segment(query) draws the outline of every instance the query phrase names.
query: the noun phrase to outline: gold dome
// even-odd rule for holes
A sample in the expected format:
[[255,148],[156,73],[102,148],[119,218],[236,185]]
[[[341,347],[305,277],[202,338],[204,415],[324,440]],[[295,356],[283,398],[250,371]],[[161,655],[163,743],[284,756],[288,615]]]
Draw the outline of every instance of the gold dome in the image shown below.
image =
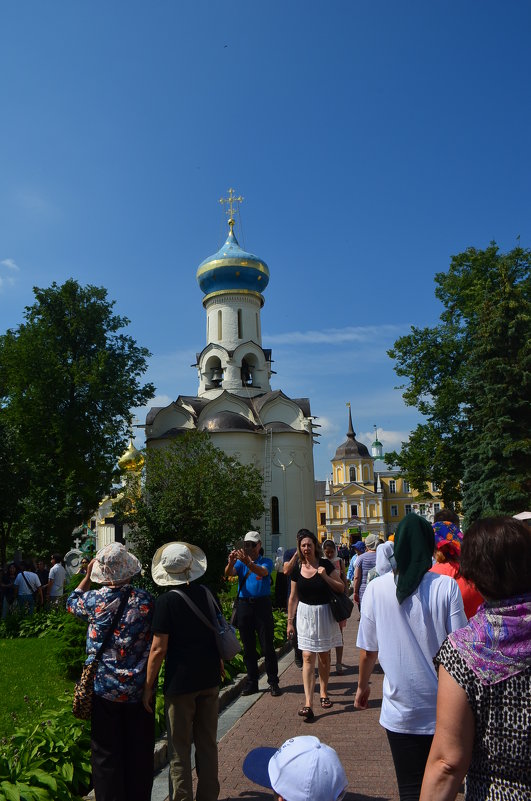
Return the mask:
[[144,464],[145,459],[141,452],[134,446],[132,438],[127,449],[118,461],[118,465],[121,470],[134,471],[140,471]]

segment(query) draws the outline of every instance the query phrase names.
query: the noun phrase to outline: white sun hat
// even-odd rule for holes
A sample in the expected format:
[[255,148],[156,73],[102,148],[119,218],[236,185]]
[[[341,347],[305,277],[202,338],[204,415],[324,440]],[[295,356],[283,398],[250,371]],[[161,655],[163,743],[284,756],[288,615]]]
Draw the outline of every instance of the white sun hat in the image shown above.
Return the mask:
[[195,580],[205,573],[207,566],[207,559],[205,553],[197,546],[184,542],[170,542],[160,547],[156,552],[152,561],[152,577],[155,583],[160,586],[185,584]]

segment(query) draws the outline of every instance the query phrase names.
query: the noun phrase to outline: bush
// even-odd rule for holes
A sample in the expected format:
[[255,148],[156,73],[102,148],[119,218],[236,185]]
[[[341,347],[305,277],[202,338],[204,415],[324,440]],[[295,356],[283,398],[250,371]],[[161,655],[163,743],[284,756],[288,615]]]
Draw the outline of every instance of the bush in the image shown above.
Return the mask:
[[[47,717],[36,725],[16,729],[11,738],[3,738],[0,748],[0,801],[79,801],[90,785],[90,726],[88,722],[75,720],[69,709],[64,708],[59,711],[47,713]],[[60,703],[67,703],[65,698]]]

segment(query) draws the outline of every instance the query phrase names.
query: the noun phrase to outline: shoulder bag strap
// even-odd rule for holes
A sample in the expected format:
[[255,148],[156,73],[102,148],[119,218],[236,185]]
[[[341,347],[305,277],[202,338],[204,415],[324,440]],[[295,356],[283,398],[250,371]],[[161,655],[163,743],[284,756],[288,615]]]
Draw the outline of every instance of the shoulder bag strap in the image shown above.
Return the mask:
[[123,595],[119,606],[113,617],[110,625],[107,629],[100,647],[97,652],[94,659],[98,660],[108,644],[113,631],[117,623],[122,616],[126,604],[132,591],[132,587],[129,587]]
[[28,581],[25,575],[25,571],[20,571],[22,572],[22,576],[26,584],[29,589],[31,594],[34,595],[36,592],[36,590],[34,590]]
[[201,621],[209,628],[216,633],[216,629],[214,626],[197,606],[186,594],[179,590],[175,589],[170,592],[174,592],[180,596],[187,604]]
[[222,611],[220,607],[217,603],[211,591],[206,586],[202,585],[205,591],[211,614],[212,620],[218,620],[218,615],[222,615]]

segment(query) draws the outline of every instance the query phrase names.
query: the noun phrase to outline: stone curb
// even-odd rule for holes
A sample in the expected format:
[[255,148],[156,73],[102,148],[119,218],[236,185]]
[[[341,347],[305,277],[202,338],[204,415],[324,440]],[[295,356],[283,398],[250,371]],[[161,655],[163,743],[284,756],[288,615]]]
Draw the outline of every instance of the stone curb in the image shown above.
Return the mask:
[[[219,696],[219,714],[239,695],[246,680],[246,674],[240,673],[235,676],[231,683],[221,690]],[[168,755],[167,736],[165,733],[156,741],[154,751],[154,774],[157,774],[168,762]],[[282,657],[291,650],[291,646],[288,642],[276,649],[277,657]],[[262,675],[265,671],[265,660],[262,656],[258,663],[259,674]],[[84,796],[84,801],[95,801],[95,794],[93,789],[88,795]]]

